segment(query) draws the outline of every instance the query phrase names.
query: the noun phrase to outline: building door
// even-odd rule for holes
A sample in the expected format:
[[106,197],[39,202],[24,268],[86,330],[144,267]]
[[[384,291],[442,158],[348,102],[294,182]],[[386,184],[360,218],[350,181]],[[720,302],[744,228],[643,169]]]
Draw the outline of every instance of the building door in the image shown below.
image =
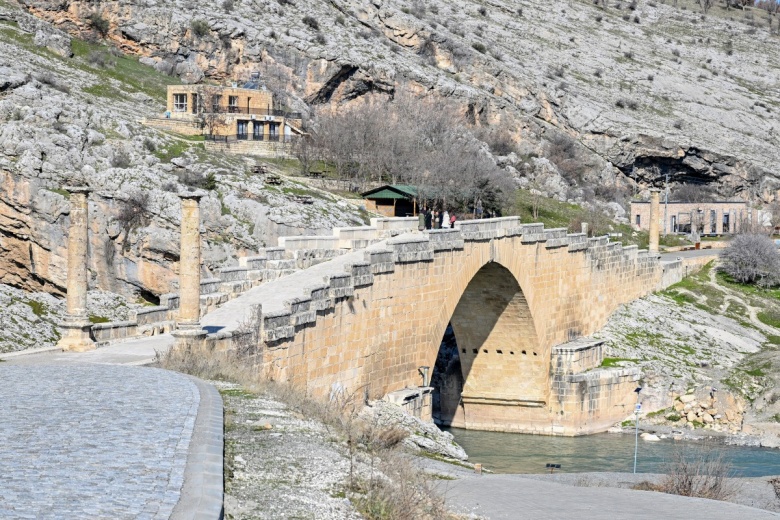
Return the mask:
[[237,120],[237,139],[247,139],[248,129],[248,121],[242,120]]
[[264,123],[255,121],[253,123],[253,140],[257,140],[260,141],[264,139]]
[[716,234],[717,232],[717,218],[716,211],[714,210],[710,210],[710,233],[712,234]]
[[636,229],[641,229],[641,215],[639,214],[638,213],[635,217],[635,221]]
[[728,213],[724,213],[723,216],[723,234],[730,233],[730,214]]
[[270,123],[269,126],[269,140],[273,141],[277,141],[279,136],[279,124],[277,123]]

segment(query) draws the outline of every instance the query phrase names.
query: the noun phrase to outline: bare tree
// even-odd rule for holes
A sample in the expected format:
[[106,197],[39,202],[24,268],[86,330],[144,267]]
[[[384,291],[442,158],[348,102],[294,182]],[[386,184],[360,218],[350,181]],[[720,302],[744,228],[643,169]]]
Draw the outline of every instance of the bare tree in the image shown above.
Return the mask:
[[214,135],[216,130],[227,125],[228,121],[228,116],[221,102],[222,95],[220,87],[206,85],[198,86],[196,91],[197,99],[195,107],[195,111],[198,116],[200,122],[201,128],[204,128],[209,135]]
[[697,4],[701,7],[703,12],[707,14],[710,9],[713,5],[715,1],[716,0],[697,0]]
[[722,268],[726,273],[740,283],[752,283],[764,287],[777,285],[780,280],[780,254],[773,240],[763,234],[740,234],[735,237],[721,255]]

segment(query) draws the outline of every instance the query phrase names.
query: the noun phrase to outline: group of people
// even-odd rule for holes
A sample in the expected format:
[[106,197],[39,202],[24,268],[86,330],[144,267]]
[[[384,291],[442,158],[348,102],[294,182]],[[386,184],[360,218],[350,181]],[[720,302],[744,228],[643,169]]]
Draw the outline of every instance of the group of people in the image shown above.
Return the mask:
[[450,214],[446,209],[442,211],[432,210],[429,208],[424,208],[418,215],[418,227],[420,231],[434,229],[448,229],[455,226],[454,225],[456,221],[456,214]]

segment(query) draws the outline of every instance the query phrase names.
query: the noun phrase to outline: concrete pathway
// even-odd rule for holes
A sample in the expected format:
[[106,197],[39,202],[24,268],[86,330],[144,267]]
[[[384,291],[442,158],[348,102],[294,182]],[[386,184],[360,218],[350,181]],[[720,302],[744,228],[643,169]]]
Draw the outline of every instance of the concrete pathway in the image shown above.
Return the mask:
[[520,475],[502,475],[470,476],[453,481],[442,481],[436,486],[446,499],[449,508],[463,514],[474,514],[491,520],[548,519],[574,518],[578,519],[685,520],[729,520],[740,519],[761,520],[780,519],[780,515],[764,510],[717,501],[626,489],[597,487],[578,487],[526,478]]

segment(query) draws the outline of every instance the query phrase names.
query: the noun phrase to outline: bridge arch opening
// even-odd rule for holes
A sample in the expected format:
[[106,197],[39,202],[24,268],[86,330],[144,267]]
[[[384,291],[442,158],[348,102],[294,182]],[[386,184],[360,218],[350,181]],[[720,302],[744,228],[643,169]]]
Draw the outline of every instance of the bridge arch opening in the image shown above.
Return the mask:
[[433,406],[434,419],[441,425],[480,429],[502,429],[508,415],[514,416],[522,412],[518,407],[545,407],[548,393],[549,359],[541,350],[533,318],[526,298],[514,275],[499,263],[491,262],[482,267],[469,282],[455,309],[443,335],[431,381],[434,387]]

